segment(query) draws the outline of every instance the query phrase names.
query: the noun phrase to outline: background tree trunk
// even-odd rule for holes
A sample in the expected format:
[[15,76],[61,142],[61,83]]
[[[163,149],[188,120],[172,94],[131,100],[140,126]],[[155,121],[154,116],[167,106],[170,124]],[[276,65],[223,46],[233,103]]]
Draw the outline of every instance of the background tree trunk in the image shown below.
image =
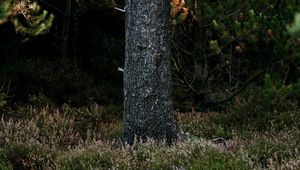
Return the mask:
[[170,64],[169,60],[170,54],[170,4],[169,0],[126,0],[126,35],[124,81],[124,95],[125,99],[124,122],[124,134],[125,140],[131,145],[136,137],[145,141],[148,137],[160,140],[166,138],[168,142],[172,142],[177,136],[177,129],[175,119],[175,113],[173,109],[171,90]]

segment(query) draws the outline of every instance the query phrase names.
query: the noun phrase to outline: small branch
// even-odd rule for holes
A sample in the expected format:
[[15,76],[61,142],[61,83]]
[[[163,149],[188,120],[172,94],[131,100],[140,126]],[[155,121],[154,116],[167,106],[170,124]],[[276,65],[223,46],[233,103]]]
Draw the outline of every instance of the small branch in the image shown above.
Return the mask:
[[288,67],[287,71],[284,78],[283,82],[286,83],[287,79],[290,69],[290,67]]
[[10,90],[11,78],[8,83],[6,92],[6,96],[8,96],[9,90]]
[[115,10],[125,13],[126,12],[125,9],[117,8],[119,7],[114,7]]
[[248,84],[258,77],[264,73],[265,73],[266,70],[263,70],[259,72],[250,77],[243,85],[243,86],[236,91],[234,92],[224,99],[217,101],[210,101],[206,103],[208,104],[220,104],[225,103],[231,100],[232,99],[244,89],[245,89]]
[[124,72],[124,69],[119,67],[118,68],[117,70],[121,72]]
[[44,1],[37,1],[41,3],[42,3],[47,6],[51,8],[55,11],[56,11],[60,14],[64,16],[65,16],[65,13],[61,10],[53,5]]
[[199,91],[193,88],[193,86],[187,81],[186,77],[184,77],[184,81],[186,85],[187,85],[189,89],[196,93],[198,95],[208,94],[209,93],[207,89],[205,89],[201,91]]

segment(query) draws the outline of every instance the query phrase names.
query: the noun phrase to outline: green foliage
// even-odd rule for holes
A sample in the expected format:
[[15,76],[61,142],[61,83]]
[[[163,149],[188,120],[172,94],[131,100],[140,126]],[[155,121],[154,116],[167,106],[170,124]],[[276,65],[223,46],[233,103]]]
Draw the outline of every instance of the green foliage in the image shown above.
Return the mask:
[[8,14],[7,10],[8,12],[8,2],[4,0],[3,0],[1,1],[0,2],[0,22],[3,18],[7,17],[7,12]]
[[293,36],[298,37],[300,36],[300,14],[298,13],[299,14],[295,14],[295,16],[293,24],[291,26],[287,26],[287,29]]
[[[205,2],[198,0],[191,2],[192,19],[182,23],[175,29],[173,39],[173,65],[174,83],[178,87],[190,90],[191,92],[186,93],[187,98],[192,95],[197,97],[194,102],[202,106],[208,103],[216,103],[223,98],[235,93],[246,82],[254,75],[262,70],[266,70],[276,76],[280,80],[286,79],[293,82],[297,79],[300,73],[296,71],[292,74],[289,70],[299,65],[298,54],[299,48],[294,48],[300,44],[292,38],[286,29],[286,25],[290,23],[292,17],[299,7],[295,1],[273,1],[269,0],[256,2],[252,0],[247,2],[239,0],[233,1],[223,1]],[[262,77],[256,77],[251,81],[255,83]]]
[[292,93],[293,89],[293,88],[292,84],[286,85],[280,80],[276,79],[269,74],[266,74],[264,80],[264,87],[262,91],[262,94],[265,99],[269,105],[273,106],[274,104],[278,104],[278,102],[282,101],[288,95]]
[[280,110],[286,110],[290,109],[290,105],[284,105],[286,104],[290,102],[290,103],[292,102],[288,100],[294,99],[296,99],[291,96],[296,96],[299,94],[300,90],[300,82],[299,80],[293,83],[285,85],[284,82],[274,76],[270,75],[271,74],[266,74],[264,80],[264,86],[261,93],[264,98],[265,102],[265,107],[270,107],[270,109],[274,109],[274,107],[275,107]]
[[212,40],[210,41],[209,42],[210,48],[213,52],[215,54],[219,54],[221,51],[220,46],[219,48],[218,41],[216,40]]
[[17,32],[25,39],[29,37],[35,36],[47,33],[51,27],[54,19],[54,15],[49,13],[48,11],[42,9],[37,3],[37,1],[33,1],[29,0],[25,1],[19,0],[6,0],[6,3],[9,4],[7,8],[8,9],[7,14],[4,19],[5,20],[9,20],[13,22],[15,26]]
[[4,5],[0,4],[0,17],[1,19],[4,15],[4,11],[3,6]]
[[0,149],[0,169],[3,170],[13,170],[13,167],[7,157],[7,153],[4,149]]

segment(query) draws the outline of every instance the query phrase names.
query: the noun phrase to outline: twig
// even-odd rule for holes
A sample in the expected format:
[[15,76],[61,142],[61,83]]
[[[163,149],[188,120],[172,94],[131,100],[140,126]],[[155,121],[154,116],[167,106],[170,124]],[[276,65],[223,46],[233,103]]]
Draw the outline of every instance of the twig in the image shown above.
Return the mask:
[[125,13],[126,12],[125,9],[117,8],[119,7],[114,7],[115,10]]
[[217,101],[210,101],[205,104],[221,104],[227,102],[233,98],[238,94],[244,89],[245,89],[247,85],[262,74],[265,73],[266,69],[263,70],[257,73],[252,76],[245,82],[241,88],[234,92],[224,99]]
[[44,1],[38,1],[46,5],[59,13],[64,16],[65,16],[65,13],[58,8],[51,4]]

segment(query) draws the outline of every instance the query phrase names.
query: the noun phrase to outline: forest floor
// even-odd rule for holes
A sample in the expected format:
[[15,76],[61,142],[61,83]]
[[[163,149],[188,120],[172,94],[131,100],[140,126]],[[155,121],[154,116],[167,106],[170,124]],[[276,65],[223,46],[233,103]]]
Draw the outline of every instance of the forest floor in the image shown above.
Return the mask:
[[158,144],[150,140],[145,143],[137,143],[132,146],[122,145],[120,141],[122,134],[122,120],[120,116],[114,116],[109,109],[97,105],[81,108],[73,108],[67,105],[60,108],[49,106],[27,106],[18,107],[13,109],[2,107],[2,118],[0,124],[0,169],[225,169],[300,169],[300,110],[296,109],[285,111],[275,111],[262,113],[250,111],[246,111],[241,108],[237,111],[230,110],[223,113],[211,112],[177,113],[177,121],[181,131],[181,139],[171,147],[163,143]]

